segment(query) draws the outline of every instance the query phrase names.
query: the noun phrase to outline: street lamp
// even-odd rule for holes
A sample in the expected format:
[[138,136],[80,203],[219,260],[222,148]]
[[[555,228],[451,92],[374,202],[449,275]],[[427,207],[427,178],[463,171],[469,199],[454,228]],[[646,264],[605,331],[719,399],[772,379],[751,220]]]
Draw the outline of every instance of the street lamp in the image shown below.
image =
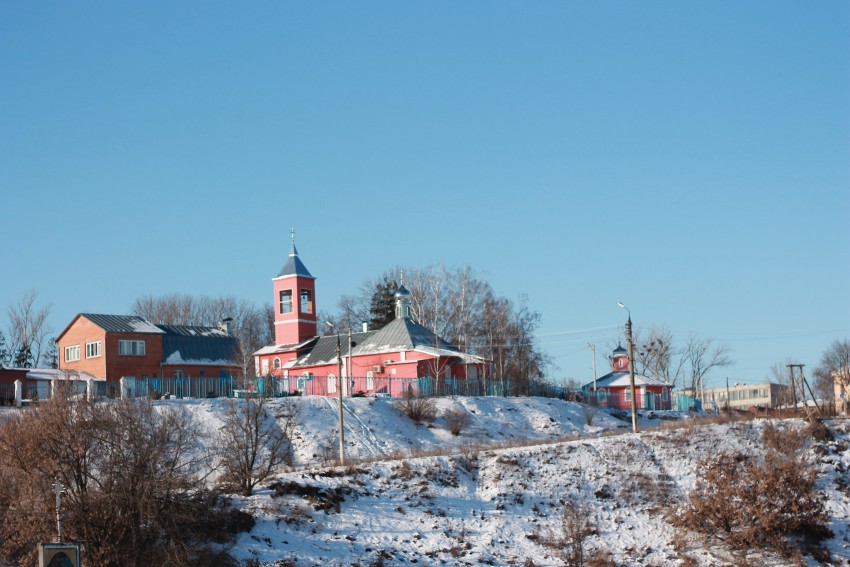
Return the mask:
[[633,432],[638,433],[637,409],[636,390],[635,386],[633,349],[632,323],[629,308],[622,302],[618,302],[619,307],[626,309],[628,316],[626,327],[626,331],[628,347],[629,368],[631,397],[632,417]]
[[344,466],[344,432],[342,382],[342,368],[340,336],[338,330],[334,324],[327,320],[327,325],[335,332],[337,340],[336,353],[338,367],[337,378],[338,409],[339,431],[339,464]]

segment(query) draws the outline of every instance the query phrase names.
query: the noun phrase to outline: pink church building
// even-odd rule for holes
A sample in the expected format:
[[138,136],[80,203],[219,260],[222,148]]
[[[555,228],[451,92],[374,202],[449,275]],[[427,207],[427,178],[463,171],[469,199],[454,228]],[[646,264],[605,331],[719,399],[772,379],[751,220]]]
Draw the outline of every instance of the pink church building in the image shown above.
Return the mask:
[[462,351],[411,318],[411,294],[402,284],[395,293],[396,318],[381,329],[349,333],[348,329],[341,330],[341,335],[319,336],[316,301],[316,281],[299,257],[293,237],[292,246],[287,261],[273,281],[275,324],[275,344],[264,347],[254,353],[257,376],[274,376],[278,394],[294,393],[328,395],[337,395],[337,376],[341,367],[344,395],[382,395],[401,396],[408,387],[416,388],[416,378],[429,377],[437,383],[448,380],[483,380],[487,377],[489,365],[486,359]]
[[[596,380],[583,386],[583,390],[587,392],[592,399],[595,394],[596,403],[600,406],[627,410],[631,410],[630,362],[627,351],[622,346],[618,346],[612,353],[612,371]],[[671,394],[673,386],[667,382],[636,373],[635,378],[636,397],[637,401],[636,408],[642,410],[671,410]]]

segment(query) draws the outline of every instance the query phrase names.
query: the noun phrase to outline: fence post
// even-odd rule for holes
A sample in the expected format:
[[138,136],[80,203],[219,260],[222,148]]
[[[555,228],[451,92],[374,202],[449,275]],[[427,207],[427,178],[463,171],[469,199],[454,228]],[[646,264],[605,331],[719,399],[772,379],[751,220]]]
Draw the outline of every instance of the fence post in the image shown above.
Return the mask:
[[128,395],[128,383],[126,377],[121,376],[120,381],[120,399],[125,399]]
[[87,391],[87,400],[92,401],[94,398],[93,386],[93,382],[92,378],[87,378],[85,379]]
[[23,384],[21,380],[15,380],[14,384],[15,388],[15,404],[18,408],[22,407],[23,393]]

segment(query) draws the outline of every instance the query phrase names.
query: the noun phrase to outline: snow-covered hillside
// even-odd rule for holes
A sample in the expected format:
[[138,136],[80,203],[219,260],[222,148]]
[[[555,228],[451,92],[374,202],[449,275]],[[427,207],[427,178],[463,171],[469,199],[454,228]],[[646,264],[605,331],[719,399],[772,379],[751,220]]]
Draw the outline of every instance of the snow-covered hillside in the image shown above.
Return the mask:
[[[679,422],[680,428],[658,427],[670,423],[644,419],[642,434],[629,433],[627,424],[600,411],[588,427],[583,405],[538,398],[467,398],[437,400],[440,416],[447,407],[462,407],[470,413],[471,424],[460,436],[452,436],[441,417],[429,425],[415,425],[384,399],[346,399],[345,426],[347,457],[369,460],[346,468],[321,466],[331,455],[336,439],[336,400],[308,398],[272,402],[272,411],[283,413],[279,406],[294,402],[299,408],[299,423],[294,435],[297,469],[281,475],[248,498],[234,498],[234,504],[250,511],[258,520],[254,530],[241,536],[231,554],[255,565],[559,565],[563,563],[545,542],[558,537],[563,510],[567,501],[586,506],[598,531],[586,539],[589,549],[607,551],[618,565],[729,565],[733,558],[721,544],[678,533],[665,519],[665,513],[681,508],[695,482],[695,464],[701,457],[727,449],[758,452],[765,420],[718,424]],[[826,492],[834,537],[827,544],[836,564],[845,565],[850,551],[848,483],[850,422],[832,422],[838,439],[809,452],[820,468],[819,487]],[[185,402],[196,419],[215,429],[220,423],[221,401]],[[758,556],[754,564],[785,565],[789,561],[772,555]],[[803,427],[803,421],[783,421],[780,427]],[[522,444],[535,439],[539,445]]]

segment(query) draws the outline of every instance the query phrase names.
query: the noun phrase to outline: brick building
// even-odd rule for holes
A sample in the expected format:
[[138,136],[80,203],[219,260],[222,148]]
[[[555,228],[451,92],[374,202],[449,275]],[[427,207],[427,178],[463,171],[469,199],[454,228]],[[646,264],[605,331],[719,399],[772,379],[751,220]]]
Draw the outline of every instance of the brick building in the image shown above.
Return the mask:
[[150,378],[218,377],[238,375],[241,367],[238,362],[238,347],[236,339],[229,332],[227,320],[217,327],[157,325],[137,316],[111,315],[81,313],[64,329],[57,339],[60,369],[80,371],[111,381],[118,381],[121,377]]

